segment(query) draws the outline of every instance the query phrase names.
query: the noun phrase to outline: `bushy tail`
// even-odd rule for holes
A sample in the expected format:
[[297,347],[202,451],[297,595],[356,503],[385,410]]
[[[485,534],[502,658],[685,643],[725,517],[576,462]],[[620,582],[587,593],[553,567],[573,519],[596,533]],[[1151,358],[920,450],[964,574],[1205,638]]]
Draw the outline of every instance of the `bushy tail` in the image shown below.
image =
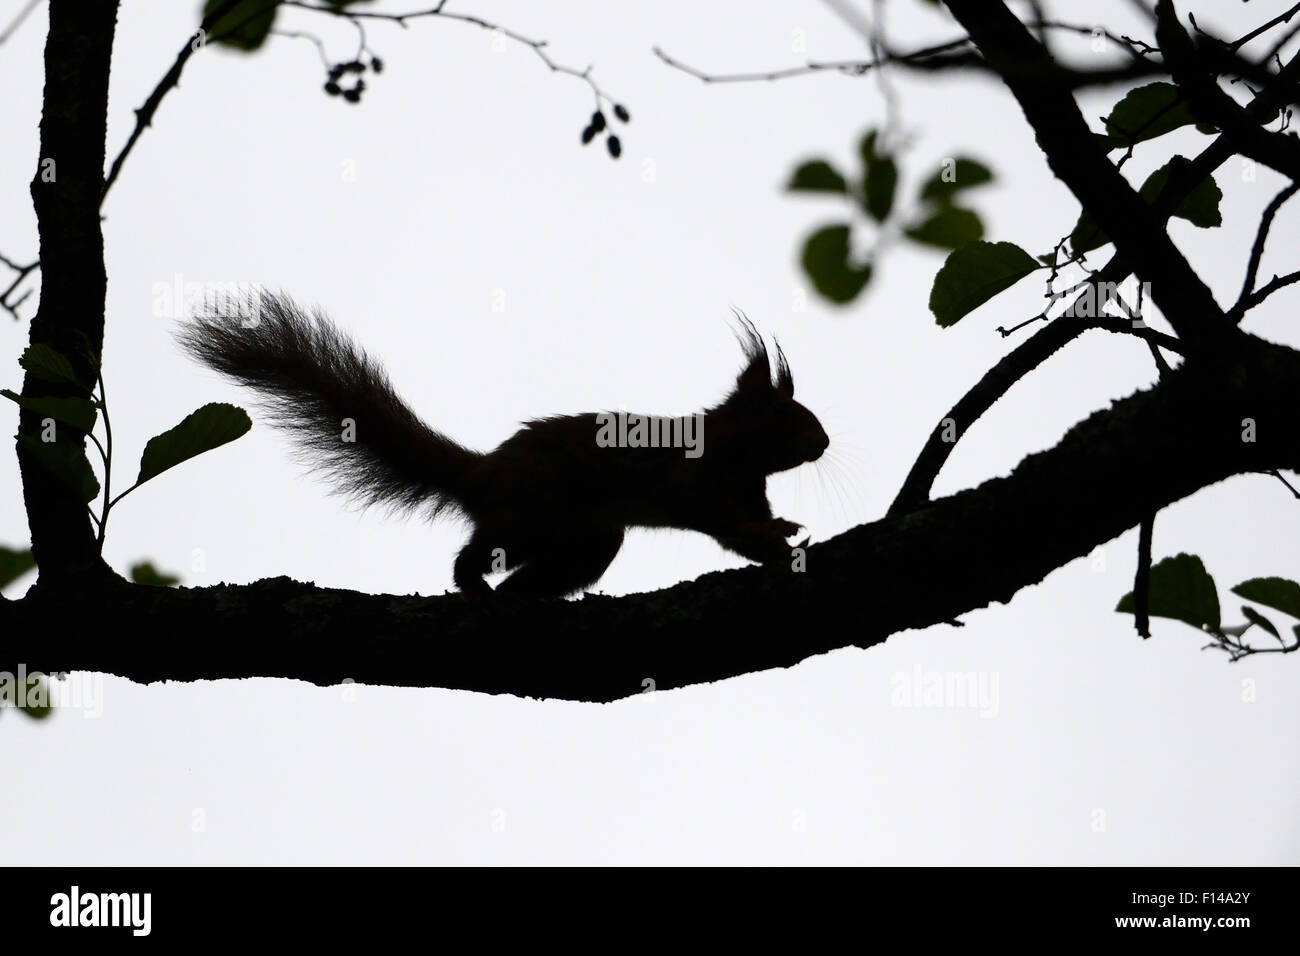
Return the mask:
[[[323,473],[339,492],[364,506],[379,505],[402,511],[457,509],[464,496],[471,467],[483,457],[426,426],[395,393],[383,368],[321,313],[307,314],[286,296],[262,291],[244,303],[243,315],[205,314],[186,324],[176,335],[190,356],[258,393],[258,405],[274,425],[287,431],[296,443],[300,458],[315,471]],[[349,437],[346,419],[356,423]]]

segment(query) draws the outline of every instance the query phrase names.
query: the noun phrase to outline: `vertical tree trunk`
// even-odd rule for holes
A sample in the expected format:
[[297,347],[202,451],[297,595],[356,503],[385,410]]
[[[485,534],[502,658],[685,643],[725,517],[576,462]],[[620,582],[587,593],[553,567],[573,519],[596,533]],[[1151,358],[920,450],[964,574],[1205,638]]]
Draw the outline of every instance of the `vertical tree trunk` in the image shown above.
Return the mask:
[[[40,149],[31,189],[38,225],[42,277],[39,307],[30,327],[30,342],[46,344],[68,357],[82,382],[93,383],[97,369],[85,352],[99,355],[102,349],[106,282],[99,204],[103,181],[108,86],[118,0],[50,0]],[[19,461],[32,543],[41,578],[59,578],[105,570],[84,502],[53,477],[50,471],[19,447]],[[90,388],[44,381],[28,373],[23,381],[23,396],[88,395]],[[85,455],[85,437],[68,425],[57,425],[58,442],[72,444],[79,455]],[[23,412],[18,433],[40,439],[41,417]]]

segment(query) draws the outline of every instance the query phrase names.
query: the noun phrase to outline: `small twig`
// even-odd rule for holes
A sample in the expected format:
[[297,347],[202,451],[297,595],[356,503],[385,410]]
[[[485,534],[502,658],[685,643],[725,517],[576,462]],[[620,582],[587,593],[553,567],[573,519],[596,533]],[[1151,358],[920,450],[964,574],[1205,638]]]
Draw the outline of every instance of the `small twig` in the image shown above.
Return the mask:
[[1300,499],[1300,491],[1295,487],[1283,476],[1279,470],[1273,469],[1267,473],[1276,478],[1298,499]]
[[40,0],[29,0],[25,7],[20,11],[0,35],[0,44],[2,44],[10,39],[10,38],[23,23],[35,8],[39,4]]
[[836,72],[851,76],[860,76],[886,63],[915,63],[919,60],[971,46],[971,41],[966,36],[958,39],[904,54],[885,52],[876,58],[867,60],[820,61],[808,61],[804,65],[768,71],[727,74],[710,74],[676,59],[657,46],[652,51],[667,65],[707,83],[737,83],[774,81],[792,77],[827,72]]
[[316,46],[323,65],[327,70],[333,65],[329,58],[322,40],[313,34],[299,31],[291,31],[271,30],[271,35],[287,38],[303,39],[311,42]]
[[16,309],[30,296],[32,290],[28,289],[19,297],[11,301],[11,297],[25,278],[40,266],[39,259],[24,266],[19,265],[0,253],[0,263],[16,273],[15,277],[0,295],[0,307],[11,313],[16,321],[22,320]]
[[1229,313],[1229,318],[1238,323],[1244,314],[1259,305],[1270,296],[1281,289],[1300,281],[1300,270],[1282,276],[1274,275],[1270,281],[1245,299],[1239,314],[1236,307]]
[[1236,303],[1228,313],[1238,324],[1245,313],[1244,305],[1254,289],[1258,270],[1268,234],[1274,219],[1283,204],[1300,189],[1300,183],[1292,183],[1277,194],[1266,208],[1262,216],[1252,248],[1241,292]]
[[1245,44],[1278,25],[1289,22],[1300,10],[1300,3],[1297,4],[1284,13],[1277,16],[1241,37],[1237,40],[1227,44],[1227,48],[1234,52]]
[[1055,21],[1045,21],[1041,26],[1089,36],[1097,35],[1102,36],[1114,44],[1120,47],[1137,59],[1143,59],[1152,54],[1161,53],[1158,47],[1124,34],[1118,35],[1100,26],[1091,26]]
[[1024,328],[1037,322],[1045,322],[1049,320],[1048,312],[1044,311],[1011,327],[998,326],[995,330],[1004,338],[1008,337]]
[[[598,108],[602,102],[614,102],[613,98],[604,92],[591,77],[592,66],[581,69],[560,64],[551,58],[546,51],[549,41],[532,39],[475,15],[444,11],[445,0],[431,8],[403,13],[390,13],[354,10],[348,7],[323,6],[298,0],[283,0],[281,5],[338,17],[350,20],[361,30],[361,20],[379,20],[393,22],[405,28],[410,20],[428,17],[436,17],[468,23],[488,31],[498,33],[504,37],[529,48],[552,72],[566,74],[582,80],[590,87],[596,97]],[[362,33],[362,48],[364,49],[364,33]]]
[[1153,528],[1155,512],[1144,517],[1139,526],[1138,552],[1134,588],[1135,625],[1138,635],[1144,639],[1150,638],[1149,615],[1149,589],[1152,549]]
[[[170,91],[178,86],[181,74],[188,60],[204,44],[196,42],[195,36],[191,35],[178,53],[175,62],[159,82],[141,107],[136,110],[136,123],[125,144],[114,160],[101,190],[100,205],[116,180],[124,163],[145,129],[149,126],[162,100]],[[222,17],[233,9],[242,0],[226,0],[201,21],[197,35],[203,36]],[[264,13],[267,8],[260,8],[258,15]]]

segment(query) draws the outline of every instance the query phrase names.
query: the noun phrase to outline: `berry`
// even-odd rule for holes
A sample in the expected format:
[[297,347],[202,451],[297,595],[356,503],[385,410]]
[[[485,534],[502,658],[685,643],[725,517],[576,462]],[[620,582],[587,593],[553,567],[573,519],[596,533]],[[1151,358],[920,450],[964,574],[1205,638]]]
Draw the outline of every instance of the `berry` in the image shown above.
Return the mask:
[[615,116],[621,121],[625,123],[630,122],[630,115],[627,109],[620,104],[616,104],[613,109]]
[[583,145],[589,144],[595,136],[597,132],[596,128],[592,125],[589,125],[583,129],[581,139]]
[[611,157],[617,159],[621,154],[622,149],[620,139],[615,135],[610,135],[607,139],[607,147]]
[[606,128],[607,124],[603,113],[598,110],[592,114],[590,125],[596,132],[600,132]]
[[332,96],[336,96],[340,94],[341,90],[338,84],[331,79],[324,84],[324,88],[327,93]]

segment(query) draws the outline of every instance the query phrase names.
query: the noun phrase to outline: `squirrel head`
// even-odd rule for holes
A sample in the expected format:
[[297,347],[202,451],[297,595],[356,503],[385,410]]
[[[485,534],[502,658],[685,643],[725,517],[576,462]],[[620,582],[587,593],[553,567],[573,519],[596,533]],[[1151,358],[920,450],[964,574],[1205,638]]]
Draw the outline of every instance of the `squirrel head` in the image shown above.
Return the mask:
[[728,426],[729,437],[734,440],[733,450],[767,474],[783,471],[818,459],[828,446],[829,440],[820,422],[812,412],[794,399],[794,385],[790,368],[780,345],[776,344],[776,375],[774,380],[768,350],[756,329],[742,313],[736,312],[743,331],[738,335],[748,361],[737,378],[734,390],[715,411],[715,416]]

